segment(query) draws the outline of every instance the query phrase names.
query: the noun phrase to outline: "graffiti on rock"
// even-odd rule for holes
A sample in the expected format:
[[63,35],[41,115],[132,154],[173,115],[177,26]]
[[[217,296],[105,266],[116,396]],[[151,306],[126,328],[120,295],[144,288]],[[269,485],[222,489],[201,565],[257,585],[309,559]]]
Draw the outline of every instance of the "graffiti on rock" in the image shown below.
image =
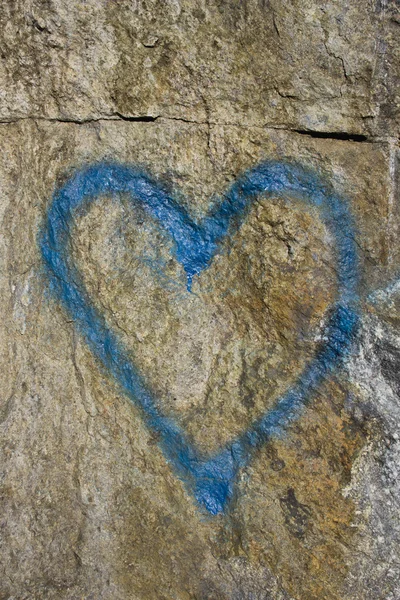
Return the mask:
[[[140,407],[147,427],[156,434],[165,457],[200,506],[213,515],[225,511],[233,495],[235,482],[240,470],[248,464],[256,450],[273,437],[282,436],[290,423],[297,419],[320,385],[338,366],[348,351],[357,326],[359,306],[358,293],[358,267],[353,220],[346,201],[333,192],[329,184],[314,172],[297,164],[269,160],[244,173],[231,187],[213,212],[198,223],[147,173],[126,165],[102,163],[80,169],[55,193],[40,233],[39,243],[52,292],[73,321],[94,355],[131,401]],[[200,453],[176,421],[162,413],[148,383],[136,367],[130,354],[90,298],[70,251],[74,217],[100,195],[116,196],[126,194],[146,211],[172,239],[175,257],[183,267],[187,276],[187,287],[190,292],[194,277],[200,277],[218,252],[222,241],[240,228],[252,204],[257,197],[281,197],[287,202],[303,202],[318,213],[334,241],[337,278],[337,292],[335,301],[328,312],[318,349],[295,382],[269,409],[244,432],[213,455],[205,456]]]

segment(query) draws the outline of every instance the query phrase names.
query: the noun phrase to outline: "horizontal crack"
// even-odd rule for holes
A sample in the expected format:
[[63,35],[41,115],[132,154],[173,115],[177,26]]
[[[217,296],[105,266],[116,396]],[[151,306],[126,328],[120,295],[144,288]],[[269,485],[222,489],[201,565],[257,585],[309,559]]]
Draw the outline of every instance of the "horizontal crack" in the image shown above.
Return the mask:
[[367,136],[362,134],[357,134],[345,132],[334,132],[320,131],[310,130],[294,129],[290,130],[294,132],[302,135],[306,135],[310,137],[324,139],[330,139],[347,141],[362,142],[367,142],[371,139]]
[[121,113],[115,111],[114,116],[114,120],[116,120],[115,117],[124,121],[135,122],[154,122],[160,117],[158,116],[152,116],[148,115],[138,116],[127,116]]
[[110,121],[148,122],[154,122],[161,117],[157,116],[146,115],[134,116],[130,116],[124,115],[118,112],[116,112],[109,115],[105,115],[100,117],[89,117],[80,119],[65,117],[66,118],[58,117],[25,116],[6,119],[0,119],[0,124],[14,124],[23,121],[33,121],[68,123],[80,125],[83,125],[95,122]]
[[25,121],[56,123],[66,123],[82,125],[99,122],[115,121],[153,123],[159,120],[174,121],[197,125],[235,127],[243,129],[257,129],[265,131],[269,130],[295,133],[314,138],[356,142],[361,143],[367,142],[373,143],[389,142],[398,139],[392,137],[370,136],[342,131],[323,131],[295,128],[289,126],[272,124],[258,125],[245,125],[238,123],[223,122],[207,120],[194,120],[182,117],[167,116],[161,115],[137,115],[139,116],[127,115],[119,112],[115,112],[107,115],[96,117],[90,117],[79,119],[73,118],[30,116],[12,117],[8,119],[0,117],[0,124],[14,124]]

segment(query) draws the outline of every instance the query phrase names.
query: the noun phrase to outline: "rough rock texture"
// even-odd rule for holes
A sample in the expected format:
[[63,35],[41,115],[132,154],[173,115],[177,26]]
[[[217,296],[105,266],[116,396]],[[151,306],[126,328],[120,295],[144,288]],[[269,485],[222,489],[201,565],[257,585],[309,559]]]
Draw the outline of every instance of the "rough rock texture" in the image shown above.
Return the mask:
[[[1,215],[0,290],[2,311],[0,325],[0,598],[6,600],[215,600],[398,600],[400,596],[400,283],[399,135],[400,9],[397,1],[247,0],[128,0],[47,1],[5,0],[0,11],[0,201]],[[213,516],[202,509],[163,451],[159,433],[146,426],[142,412],[94,355],[79,329],[79,313],[71,316],[51,290],[39,242],[54,193],[80,169],[91,164],[128,164],[148,173],[197,223],[217,205],[240,175],[268,160],[297,163],[317,173],[344,201],[352,216],[359,269],[360,323],[342,362],[324,379],[300,415],[278,436],[267,438],[236,478],[233,497],[221,513]],[[202,455],[213,455],[243,433],[292,386],[323,344],[327,315],[339,292],[338,265],[334,241],[318,210],[302,198],[258,194],[240,227],[222,241],[213,259],[187,290],[187,276],[164,227],[126,194],[101,194],[74,218],[69,250],[94,307],[122,343],[157,400],[158,408],[177,423]]]

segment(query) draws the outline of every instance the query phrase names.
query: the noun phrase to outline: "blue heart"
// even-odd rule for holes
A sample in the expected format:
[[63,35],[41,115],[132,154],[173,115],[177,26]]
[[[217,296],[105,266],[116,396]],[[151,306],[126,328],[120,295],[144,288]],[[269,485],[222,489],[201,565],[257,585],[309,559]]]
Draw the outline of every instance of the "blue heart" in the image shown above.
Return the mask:
[[[144,419],[149,429],[156,433],[165,456],[201,506],[214,515],[224,510],[233,495],[234,483],[240,469],[247,465],[255,451],[269,439],[282,435],[289,424],[299,417],[302,409],[310,400],[318,387],[335,369],[349,349],[358,322],[358,269],[353,222],[347,203],[333,192],[329,185],[315,173],[296,164],[268,161],[247,172],[236,181],[213,213],[197,224],[148,174],[131,167],[117,164],[97,164],[78,171],[55,193],[40,234],[40,247],[52,289],[98,359],[133,402],[141,407]],[[222,240],[240,227],[254,199],[260,195],[300,200],[314,206],[334,240],[337,264],[337,300],[329,311],[320,346],[293,386],[247,430],[211,457],[202,456],[190,442],[187,436],[175,421],[161,413],[147,384],[132,362],[127,351],[91,301],[71,256],[70,246],[74,217],[100,195],[116,196],[122,192],[142,204],[144,208],[172,237],[177,259],[186,270],[189,291],[192,279],[209,265]]]

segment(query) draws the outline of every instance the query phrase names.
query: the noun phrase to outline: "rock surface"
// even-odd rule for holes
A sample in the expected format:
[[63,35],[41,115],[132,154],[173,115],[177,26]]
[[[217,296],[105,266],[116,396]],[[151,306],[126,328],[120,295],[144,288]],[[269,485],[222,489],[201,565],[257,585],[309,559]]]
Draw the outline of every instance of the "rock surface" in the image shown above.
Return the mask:
[[[6,600],[201,600],[397,600],[400,596],[400,373],[399,127],[399,7],[397,1],[360,2],[251,0],[168,0],[6,1],[0,14],[0,199],[1,219],[0,286],[2,317],[0,324],[0,598]],[[147,173],[198,223],[223,201],[236,178],[271,159],[286,165],[300,164],[317,174],[347,205],[353,222],[359,272],[360,322],[344,360],[324,378],[302,412],[279,436],[269,436],[237,475],[233,497],[222,513],[212,516],[199,505],[165,453],[157,431],[147,426],[142,412],[94,355],[79,328],[80,314],[71,315],[51,291],[39,240],[55,193],[81,168],[94,164],[125,164]],[[126,194],[99,193],[90,205],[74,215],[68,250],[94,308],[124,347],[157,401],[157,408],[179,425],[202,456],[213,456],[239,436],[290,390],[326,341],[326,320],[341,288],[335,241],[318,207],[310,207],[307,197],[258,194],[240,225],[220,243],[213,259],[187,288],[187,276],[165,227]]]

